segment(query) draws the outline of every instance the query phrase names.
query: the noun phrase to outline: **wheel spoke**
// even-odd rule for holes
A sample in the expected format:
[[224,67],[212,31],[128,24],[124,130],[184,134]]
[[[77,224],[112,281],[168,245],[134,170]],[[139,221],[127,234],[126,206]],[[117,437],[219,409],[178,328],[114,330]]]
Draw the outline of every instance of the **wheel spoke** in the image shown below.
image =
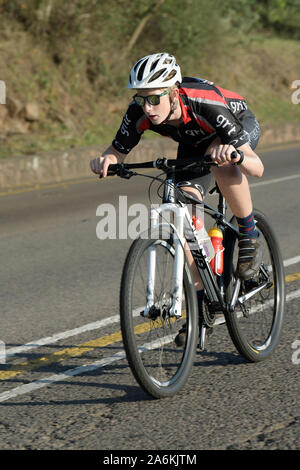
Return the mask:
[[[174,247],[165,241],[155,240],[144,240],[135,244],[136,248],[131,251],[128,256],[132,261],[123,272],[121,294],[121,325],[125,349],[128,360],[135,377],[143,388],[153,396],[160,397],[177,393],[187,380],[188,372],[192,365],[196,346],[197,328],[197,318],[196,313],[193,309],[193,300],[189,300],[193,287],[187,280],[188,276],[184,276],[182,308],[182,314],[180,318],[170,317],[170,311],[173,301]],[[147,296],[148,258],[148,250],[151,245],[156,248],[156,266],[154,292],[154,304],[150,309],[146,317],[140,314],[136,315],[141,305],[146,305]],[[174,338],[187,320],[193,325],[193,329],[189,328],[186,343],[183,347],[178,347],[175,343]]]
[[[256,211],[256,225],[259,232],[259,240],[262,250],[262,264],[257,274],[251,280],[243,281],[241,283],[235,308],[233,313],[228,314],[227,322],[230,334],[237,348],[247,359],[255,361],[266,358],[273,350],[279,338],[284,310],[284,298],[285,294],[284,283],[284,275],[280,252],[277,242],[272,229],[264,215]],[[236,268],[238,253],[237,242],[234,250],[233,265]]]

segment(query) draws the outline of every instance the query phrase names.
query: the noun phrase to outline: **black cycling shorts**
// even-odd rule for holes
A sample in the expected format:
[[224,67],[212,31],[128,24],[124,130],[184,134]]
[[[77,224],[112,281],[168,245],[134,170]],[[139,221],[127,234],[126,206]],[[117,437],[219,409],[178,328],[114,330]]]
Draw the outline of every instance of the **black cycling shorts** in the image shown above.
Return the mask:
[[[175,181],[176,181],[178,187],[188,186],[193,187],[199,190],[203,197],[206,195],[213,183],[213,177],[210,170],[204,170],[199,175],[199,170],[188,170],[186,171],[180,171],[176,173]],[[260,135],[260,129],[259,124],[252,112],[247,110],[241,120],[244,130],[249,134],[248,142],[252,150],[256,149]],[[207,148],[216,137],[215,134],[212,138],[208,139],[199,147],[190,146],[183,144],[179,144],[177,155],[177,159],[185,159],[204,156]]]

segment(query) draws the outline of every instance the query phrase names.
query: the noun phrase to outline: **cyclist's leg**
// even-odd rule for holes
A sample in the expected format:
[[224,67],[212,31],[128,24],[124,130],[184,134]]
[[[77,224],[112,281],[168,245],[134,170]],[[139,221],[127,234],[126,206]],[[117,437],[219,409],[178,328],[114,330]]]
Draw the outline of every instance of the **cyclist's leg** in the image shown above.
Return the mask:
[[[213,178],[210,172],[206,171],[199,175],[199,172],[195,173],[190,171],[183,171],[176,174],[176,182],[178,187],[191,194],[200,200],[203,200],[206,194],[213,182]],[[185,249],[185,253],[193,276],[195,289],[197,294],[199,318],[202,318],[204,292],[203,285],[196,265],[188,245],[186,241]],[[187,158],[193,156],[199,156],[201,159],[201,154],[198,149],[192,148],[187,148],[181,145],[178,154],[183,158]],[[178,346],[182,346],[185,343],[186,327],[185,324],[176,337],[175,341]],[[197,206],[195,204],[192,210]]]
[[[199,174],[199,172],[185,171],[177,172],[176,177],[176,183],[178,187],[191,194],[200,200],[203,200],[213,182],[213,178],[210,171],[206,170]],[[186,243],[186,248],[185,250],[188,262],[194,277],[194,283],[196,291],[202,290],[203,288],[202,282],[197,268],[192,255]],[[199,156],[199,160],[201,157],[204,149],[186,146],[187,145],[179,145],[177,157],[179,159],[186,159],[190,157],[194,157]]]
[[[240,241],[240,252],[238,264],[239,274],[245,279],[251,277],[256,271],[260,263],[261,253],[259,242],[257,241],[258,233],[255,227],[255,223],[253,215],[253,207],[251,195],[247,177],[242,173],[238,167],[232,165],[221,167],[212,167],[211,171],[222,193],[239,223],[240,227],[240,233],[242,237]],[[248,110],[243,120],[244,129],[249,133],[249,144],[252,149],[256,148],[259,138],[259,125],[254,115]]]
[[[223,195],[226,199],[232,211],[236,217],[243,218],[247,217],[253,210],[252,200],[247,177],[241,173],[238,167],[234,166],[227,166],[225,167],[212,167],[211,170]],[[251,111],[247,110],[241,121],[244,129],[248,133],[249,137],[248,143],[253,151],[256,147],[260,136],[260,130],[259,125],[255,117]],[[209,153],[210,145],[206,151]]]
[[241,218],[247,217],[252,212],[253,208],[251,195],[247,177],[243,174],[237,166],[229,165],[222,167],[212,167],[211,171],[217,183],[219,188],[226,200],[235,216]]

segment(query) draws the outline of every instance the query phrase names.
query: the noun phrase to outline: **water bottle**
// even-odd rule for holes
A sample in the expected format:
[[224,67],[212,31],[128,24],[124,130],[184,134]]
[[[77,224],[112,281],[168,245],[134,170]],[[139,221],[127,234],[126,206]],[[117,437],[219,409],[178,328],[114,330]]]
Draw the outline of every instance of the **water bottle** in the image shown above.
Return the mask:
[[223,234],[221,230],[217,227],[213,227],[213,228],[209,230],[208,234],[210,237],[214,250],[215,255],[211,261],[210,264],[213,272],[217,275],[221,275],[223,271],[223,253],[224,249],[223,244]]
[[204,222],[201,218],[197,216],[193,216],[192,219],[193,224],[196,230],[198,238],[199,238],[202,244],[206,254],[210,262],[213,258],[214,258],[215,254],[214,248],[212,244],[211,240],[204,226]]

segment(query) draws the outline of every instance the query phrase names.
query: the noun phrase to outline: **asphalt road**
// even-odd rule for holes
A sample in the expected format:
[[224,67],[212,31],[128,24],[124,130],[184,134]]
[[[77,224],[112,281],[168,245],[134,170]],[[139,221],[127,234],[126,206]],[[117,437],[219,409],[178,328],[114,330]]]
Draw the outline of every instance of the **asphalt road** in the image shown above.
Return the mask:
[[[139,177],[128,181],[112,178],[101,181],[95,178],[23,190],[0,195],[0,241],[1,263],[0,280],[1,346],[6,363],[0,364],[0,449],[52,449],[135,450],[140,449],[177,451],[211,449],[300,449],[300,416],[299,393],[300,351],[299,293],[300,287],[300,222],[299,218],[300,180],[300,147],[295,144],[261,153],[266,168],[263,178],[251,181],[254,206],[268,214],[278,236],[286,266],[288,300],[283,335],[275,354],[265,362],[251,365],[239,356],[230,340],[225,325],[216,328],[205,351],[197,354],[191,376],[184,390],[174,399],[157,401],[148,398],[135,382],[125,359],[112,356],[124,350],[118,336],[114,342],[105,339],[118,330],[118,299],[121,270],[131,239],[98,240],[96,230],[101,217],[96,215],[97,207],[107,202],[116,207],[116,222],[119,217],[119,195],[128,196],[127,205],[148,202],[148,180]],[[111,319],[109,324],[103,324],[102,319]],[[126,215],[126,208],[121,206],[120,212]]]

